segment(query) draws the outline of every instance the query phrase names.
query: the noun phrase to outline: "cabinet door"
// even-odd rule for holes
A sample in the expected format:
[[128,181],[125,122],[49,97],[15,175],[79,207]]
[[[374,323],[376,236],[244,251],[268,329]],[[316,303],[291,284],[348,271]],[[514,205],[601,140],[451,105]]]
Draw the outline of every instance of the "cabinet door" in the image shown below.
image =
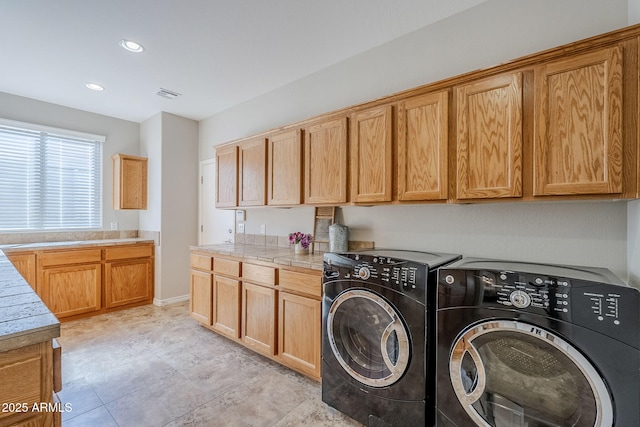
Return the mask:
[[457,188],[456,195],[458,199],[520,197],[522,193],[522,149],[523,142],[522,119],[522,73],[512,73],[492,77],[456,88],[457,110]]
[[96,264],[53,267],[43,269],[41,277],[42,282],[39,286],[42,292],[42,300],[52,312],[59,318],[97,311],[101,309],[101,264]]
[[218,332],[233,338],[240,338],[241,294],[241,286],[239,281],[221,276],[213,275],[213,296],[212,327]]
[[267,204],[275,206],[282,205],[297,205],[301,203],[302,197],[302,148],[301,131],[297,129],[276,134],[270,137],[268,141],[268,160],[267,183]]
[[320,379],[321,359],[321,302],[317,300],[283,292],[279,292],[278,311],[278,356],[282,363],[316,379]]
[[17,253],[10,253],[6,254],[7,257],[12,263],[16,269],[35,291],[36,289],[36,270],[35,253],[25,253],[19,252]]
[[217,208],[232,207],[236,207],[238,203],[238,146],[230,146],[216,149],[216,200],[215,205]]
[[305,204],[320,204],[345,203],[347,199],[347,150],[348,146],[347,127],[347,118],[342,118],[318,123],[308,127],[305,132],[304,166],[305,180]]
[[113,179],[114,209],[139,209],[143,210],[147,209],[147,170],[148,158],[119,154],[113,155]]
[[264,206],[266,202],[266,139],[262,138],[245,142],[239,146],[239,180],[238,184],[239,188],[239,206]]
[[212,325],[212,296],[213,276],[209,273],[195,270],[191,270],[190,281],[190,314],[193,318],[206,325]]
[[107,308],[138,303],[148,303],[152,302],[153,296],[153,264],[150,258],[115,262],[109,262],[105,264],[105,304]]
[[276,335],[276,293],[275,289],[246,282],[243,282],[242,286],[243,290],[242,295],[242,339],[246,345],[254,350],[267,355],[274,355],[276,351],[276,343],[275,339]]
[[398,109],[397,133],[398,137],[397,157],[398,200],[405,201],[432,200],[441,200],[447,198],[448,126],[448,90],[437,93],[429,94],[409,99],[400,103]]
[[609,194],[621,193],[623,189],[622,162],[622,53],[621,47],[611,47],[575,57],[549,63],[537,68],[535,76],[536,92],[536,119],[534,143],[534,195]]
[[351,200],[356,203],[379,202],[392,201],[392,106],[383,106],[353,114],[351,118],[351,156],[350,160],[351,178]]

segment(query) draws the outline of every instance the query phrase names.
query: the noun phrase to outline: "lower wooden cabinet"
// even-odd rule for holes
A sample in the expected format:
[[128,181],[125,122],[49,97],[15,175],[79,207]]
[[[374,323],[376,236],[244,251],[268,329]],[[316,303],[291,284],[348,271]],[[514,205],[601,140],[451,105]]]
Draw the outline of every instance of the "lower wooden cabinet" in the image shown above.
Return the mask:
[[303,374],[317,380],[321,379],[321,271],[291,267],[282,269],[277,264],[245,262],[194,251],[191,255],[191,294],[190,315],[206,327]]
[[222,334],[233,338],[240,339],[240,333],[241,295],[241,281],[221,276],[213,275],[213,300],[212,323],[213,329]]
[[54,411],[33,411],[34,405],[39,408],[42,403],[49,405],[54,402],[53,381],[53,350],[51,340],[15,349],[0,353],[0,402],[4,405],[0,413],[0,426],[61,426],[61,413]]
[[268,355],[276,355],[276,310],[277,298],[275,289],[246,282],[243,282],[242,299],[242,340],[249,347],[258,352]]
[[321,373],[321,302],[314,299],[284,292],[279,292],[278,326],[278,356],[286,365],[319,380]]
[[154,269],[153,244],[147,242],[122,245],[99,245],[70,249],[50,249],[31,252],[7,251],[6,255],[56,317],[65,320],[153,302]]
[[69,266],[56,266],[43,269],[40,276],[41,299],[58,318],[62,318],[101,310],[101,275],[102,267],[100,263]]

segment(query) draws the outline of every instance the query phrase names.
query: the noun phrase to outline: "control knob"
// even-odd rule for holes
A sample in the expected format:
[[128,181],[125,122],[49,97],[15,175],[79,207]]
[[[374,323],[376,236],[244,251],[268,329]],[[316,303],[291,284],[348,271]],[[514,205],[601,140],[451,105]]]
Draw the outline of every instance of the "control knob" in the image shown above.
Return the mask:
[[528,307],[531,303],[531,297],[527,293],[520,290],[516,290],[511,293],[509,297],[510,300],[513,305],[518,308],[524,308]]
[[363,280],[367,280],[370,277],[371,273],[368,267],[360,267],[357,273],[358,277]]

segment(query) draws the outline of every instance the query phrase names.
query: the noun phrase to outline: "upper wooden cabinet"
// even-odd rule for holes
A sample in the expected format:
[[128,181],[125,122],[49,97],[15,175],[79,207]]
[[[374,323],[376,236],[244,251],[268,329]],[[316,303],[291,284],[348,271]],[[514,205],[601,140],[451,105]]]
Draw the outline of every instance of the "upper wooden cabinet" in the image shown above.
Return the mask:
[[351,201],[356,203],[387,202],[391,201],[392,191],[392,107],[390,105],[375,108],[352,114],[351,119],[351,155],[350,159],[351,179]]
[[267,179],[267,204],[272,206],[291,205],[297,205],[301,203],[302,199],[302,146],[301,131],[297,129],[277,133],[268,138]]
[[121,154],[112,155],[113,171],[113,201],[114,209],[138,209],[143,210],[147,209],[147,175],[148,159],[146,158]]
[[347,163],[348,153],[347,118],[339,118],[310,125],[305,131],[305,159],[304,163],[305,185],[305,204],[339,204],[347,202]]
[[399,103],[397,115],[397,174],[398,200],[405,201],[441,200],[447,198],[448,126],[448,105],[449,91],[437,92],[408,99]]
[[457,165],[457,183],[456,198],[461,199],[476,199],[518,197],[522,196],[522,162],[523,142],[522,119],[523,110],[522,103],[522,73],[501,74],[456,87],[457,113],[456,157]]
[[618,45],[589,53],[541,65],[535,69],[535,92],[534,183],[534,195],[614,194],[623,192],[623,143],[622,110],[623,100],[622,49]]
[[236,207],[238,203],[238,147],[234,145],[216,149],[216,200],[215,205],[217,208],[230,207]]
[[266,203],[266,165],[267,143],[266,139],[262,138],[259,138],[244,142],[239,145],[238,175],[239,179],[238,186],[238,206],[264,206]]

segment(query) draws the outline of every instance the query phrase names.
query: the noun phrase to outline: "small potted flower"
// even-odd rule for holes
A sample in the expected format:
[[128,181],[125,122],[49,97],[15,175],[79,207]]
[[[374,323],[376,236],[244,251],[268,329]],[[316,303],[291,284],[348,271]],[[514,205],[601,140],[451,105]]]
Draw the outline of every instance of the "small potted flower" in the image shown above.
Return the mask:
[[294,232],[289,234],[289,242],[294,245],[295,253],[298,254],[303,254],[308,253],[308,249],[312,241],[312,234],[307,234],[300,232]]

